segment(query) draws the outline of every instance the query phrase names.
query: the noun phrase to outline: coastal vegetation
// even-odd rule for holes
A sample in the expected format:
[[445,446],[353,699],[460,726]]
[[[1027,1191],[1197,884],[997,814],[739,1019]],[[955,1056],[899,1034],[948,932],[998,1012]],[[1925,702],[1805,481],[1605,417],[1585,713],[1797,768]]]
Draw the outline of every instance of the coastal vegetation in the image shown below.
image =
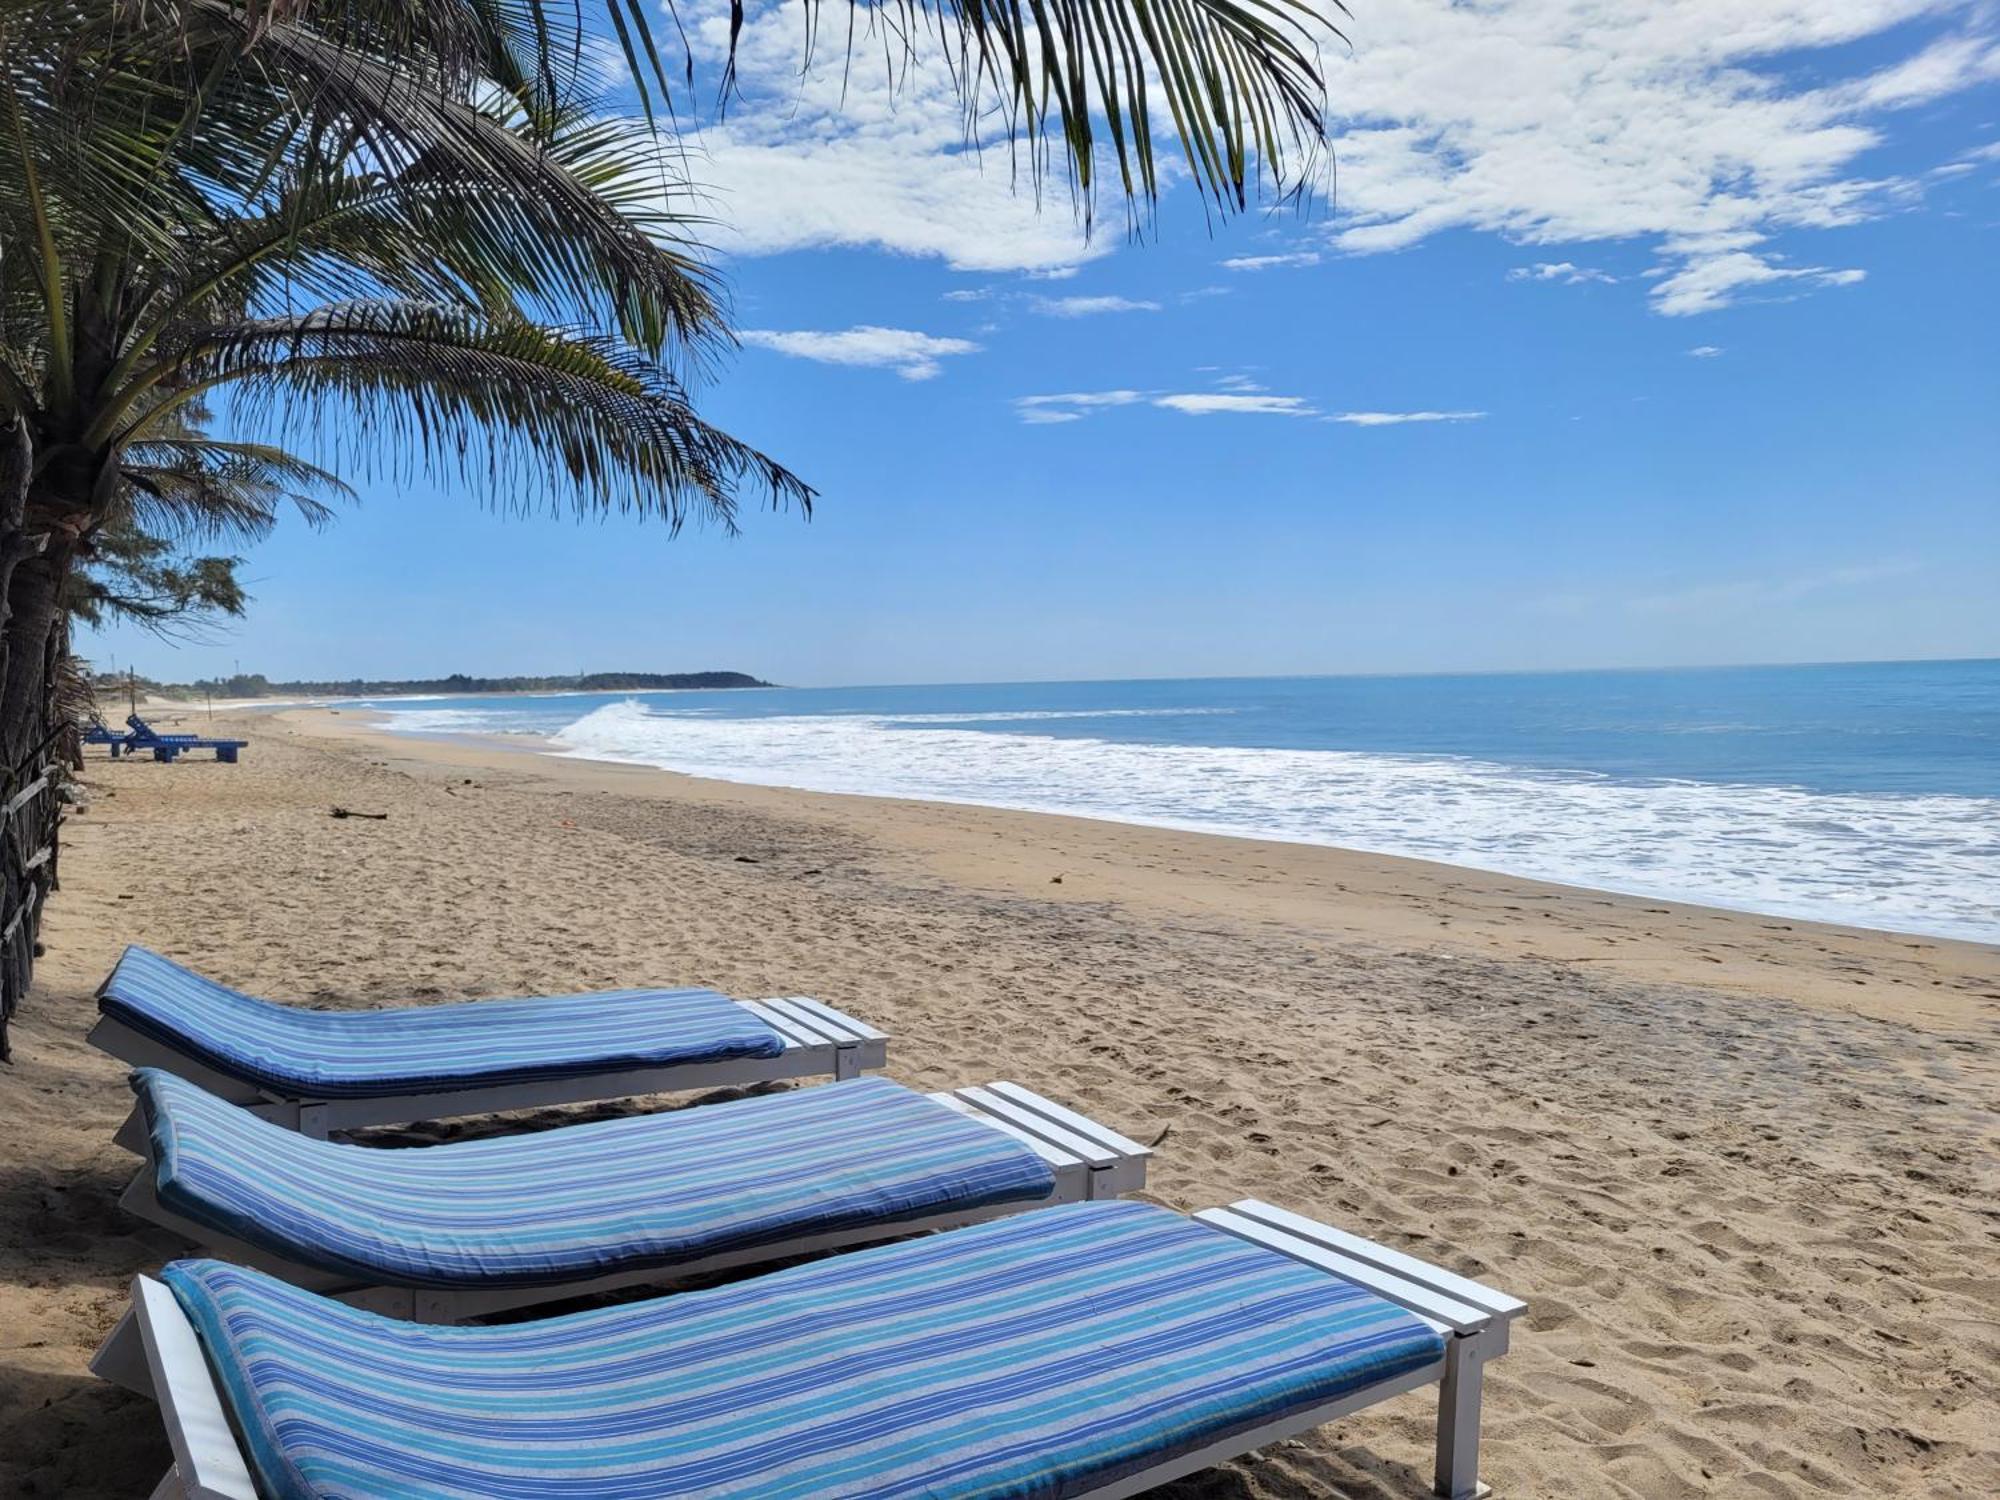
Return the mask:
[[206,696],[233,699],[265,697],[364,697],[406,695],[458,695],[516,693],[683,691],[773,687],[772,683],[737,671],[703,671],[678,673],[606,672],[566,675],[477,677],[459,673],[432,679],[381,680],[369,679],[272,681],[257,673],[183,683],[163,683],[126,674],[101,674],[93,683],[100,698],[110,699],[130,690],[151,697],[196,700]]

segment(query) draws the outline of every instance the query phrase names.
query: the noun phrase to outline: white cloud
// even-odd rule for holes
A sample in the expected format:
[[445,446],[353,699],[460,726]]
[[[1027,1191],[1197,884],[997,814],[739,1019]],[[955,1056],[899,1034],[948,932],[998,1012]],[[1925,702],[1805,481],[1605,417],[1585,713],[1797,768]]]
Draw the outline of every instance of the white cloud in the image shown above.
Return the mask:
[[1310,404],[1303,397],[1262,394],[1221,393],[1179,393],[1157,396],[1151,401],[1154,406],[1196,416],[1215,414],[1258,414],[1302,417],[1316,414]]
[[[724,117],[691,137],[691,174],[711,196],[709,240],[726,254],[765,255],[812,248],[861,247],[937,259],[972,272],[1029,271],[1056,278],[1117,249],[1122,237],[1111,231],[1086,240],[1058,171],[1039,205],[1022,168],[1018,185],[1011,153],[995,120],[985,119],[971,144],[945,56],[933,37],[918,38],[916,62],[906,66],[895,41],[858,29],[850,72],[844,30],[831,28],[818,38],[811,67],[800,72],[808,29],[797,6],[782,0],[751,0],[738,51],[740,91]],[[698,68],[696,90],[712,90],[728,54],[730,17],[728,0],[691,0],[679,7]]]
[[2000,44],[1988,37],[1964,34],[1939,38],[1920,52],[1884,70],[1835,88],[1833,95],[1855,110],[1872,110],[1902,108],[1920,104],[2000,76]]
[[1096,392],[1080,392],[1034,395],[1016,398],[1013,404],[1022,421],[1035,424],[1052,424],[1076,421],[1098,409],[1136,404],[1146,399],[1145,392],[1121,389]]
[[1558,262],[1538,262],[1531,266],[1511,268],[1506,275],[1509,281],[1553,281],[1569,285],[1594,282],[1612,284],[1617,282],[1617,277],[1600,269],[1576,265],[1568,261]]
[[864,325],[841,331],[811,331],[744,330],[738,335],[744,343],[792,357],[845,366],[891,368],[907,380],[927,380],[941,373],[940,358],[975,353],[981,346],[966,339],[935,336],[916,331]]
[[1221,264],[1224,269],[1239,272],[1256,272],[1270,269],[1313,266],[1321,263],[1322,255],[1317,252],[1305,251],[1236,257],[1223,260]]
[[1688,356],[1703,359],[1715,358],[1721,356],[1724,352],[1723,348],[1714,345],[1704,344],[1689,348],[1686,352]]
[[1420,410],[1404,412],[1352,411],[1334,414],[1324,419],[1332,422],[1365,427],[1375,427],[1419,423],[1460,422],[1484,419],[1488,413],[1473,410],[1451,411]]
[[1487,416],[1481,411],[1342,412],[1323,416],[1308,397],[1272,394],[1243,374],[1223,374],[1216,382],[1225,389],[1207,392],[1148,392],[1131,389],[1037,395],[1015,398],[1014,405],[1022,421],[1041,424],[1073,422],[1104,408],[1145,404],[1191,416],[1224,414],[1267,415],[1306,418],[1370,427],[1417,423],[1475,421]]
[[[1911,201],[1909,183],[1859,176],[1856,163],[1885,137],[1889,112],[1944,97],[2000,72],[1989,13],[1945,0],[1683,0],[1490,0],[1478,5],[1415,0],[1363,14],[1352,53],[1334,57],[1328,85],[1339,115],[1340,211],[1328,232],[1337,248],[1356,253],[1395,251],[1447,230],[1485,230],[1531,246],[1643,240],[1657,248],[1663,268],[1650,293],[1662,313],[1702,313],[1782,283],[1791,290],[1852,284],[1859,271],[1796,263],[1774,245],[1779,236],[1855,223]],[[1884,68],[1857,72],[1852,44],[1924,18],[1956,12],[1955,32]],[[1810,70],[1772,60],[1815,51]]]
[[1145,311],[1149,312],[1160,311],[1161,304],[1155,301],[1130,299],[1116,295],[1079,295],[1052,299],[1037,297],[1030,300],[1030,306],[1036,312],[1045,316],[1064,318],[1077,318],[1112,313]]
[[966,303],[988,300],[996,296],[996,289],[989,287],[951,289],[942,294],[943,301]]
[[[1352,51],[1326,50],[1340,171],[1338,203],[1320,244],[1224,261],[1235,272],[1304,266],[1328,252],[1392,252],[1451,229],[1490,232],[1530,247],[1643,242],[1660,257],[1650,294],[1661,312],[1698,313],[1750,296],[1852,284],[1859,271],[1789,240],[1918,202],[1915,179],[1865,176],[1856,169],[1904,111],[2000,76],[1993,9],[1963,0],[1583,0],[1408,0],[1362,14]],[[916,63],[884,65],[879,37],[859,36],[850,72],[844,35],[823,35],[814,65],[800,75],[805,24],[785,0],[758,0],[749,10],[740,49],[742,97],[695,142],[694,176],[713,193],[718,248],[751,255],[842,244],[938,258],[958,268],[1062,276],[1123,243],[1112,228],[1086,241],[1058,174],[1040,208],[993,112],[978,119],[972,144],[940,49],[920,39]],[[705,81],[726,53],[730,13],[724,0],[691,0],[683,9]],[[1927,37],[1884,66],[1863,64],[1920,25]],[[1575,256],[1552,255],[1537,265],[1588,267]],[[1176,149],[1163,141],[1163,166],[1176,177]]]
[[1689,261],[1680,271],[1656,281],[1653,291],[1657,311],[1670,316],[1683,316],[1712,311],[1730,304],[1742,289],[1787,282],[1808,288],[1852,285],[1865,279],[1865,270],[1785,266],[1773,258],[1744,251],[1732,251]]

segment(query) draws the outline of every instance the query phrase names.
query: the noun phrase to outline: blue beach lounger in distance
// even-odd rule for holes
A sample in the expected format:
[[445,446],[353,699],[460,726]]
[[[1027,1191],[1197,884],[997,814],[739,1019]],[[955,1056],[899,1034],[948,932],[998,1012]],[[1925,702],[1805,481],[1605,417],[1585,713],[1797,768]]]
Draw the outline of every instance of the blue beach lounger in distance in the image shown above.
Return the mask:
[[386,1319],[224,1262],[185,1260],[134,1283],[134,1316],[175,1461],[155,1500],[310,1500],[315,1497],[639,1500],[756,1496],[756,1500],[946,1500],[1130,1496],[1406,1392],[1439,1386],[1435,1493],[1457,1500],[1476,1497],[1482,1368],[1505,1352],[1519,1301],[1410,1257],[1256,1201],[1193,1216],[1131,1201],[1055,1207],[664,1298],[508,1325],[437,1329]]
[[[331,1130],[821,1075],[847,1079],[884,1064],[887,1039],[881,1032],[816,1001],[804,998],[738,1001],[704,989],[637,989],[361,1011],[317,1010],[260,999],[206,978],[148,949],[130,946],[98,991],[100,1018],[89,1038],[98,1048],[135,1067],[160,1067],[291,1128],[322,1138]],[[135,1125],[120,1133],[120,1143],[137,1150],[142,1142]]]
[[92,719],[81,736],[81,743],[85,745],[104,745],[109,747],[110,759],[118,759],[123,749],[131,748],[131,735],[116,733],[99,719]]
[[237,763],[239,750],[248,746],[248,740],[216,739],[190,734],[163,734],[153,729],[144,719],[135,713],[128,716],[126,721],[131,731],[124,743],[127,750],[134,753],[142,749],[151,750],[156,761],[171,762],[187,750],[212,749],[218,762]]
[[141,1070],[131,1080],[147,1124],[148,1161],[123,1199],[126,1207],[220,1255],[395,1316],[440,1322],[946,1227],[1055,1203],[1114,1197],[1144,1186],[1147,1149],[1027,1090],[1007,1083],[928,1096],[876,1077],[692,1108],[437,1145],[382,1148],[312,1139],[270,1123],[158,1070]]

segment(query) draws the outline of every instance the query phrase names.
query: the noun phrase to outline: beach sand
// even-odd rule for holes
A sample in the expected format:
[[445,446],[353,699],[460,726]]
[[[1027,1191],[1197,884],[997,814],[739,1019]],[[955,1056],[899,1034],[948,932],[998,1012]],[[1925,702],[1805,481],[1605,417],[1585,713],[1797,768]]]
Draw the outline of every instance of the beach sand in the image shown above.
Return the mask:
[[[129,1101],[117,1064],[85,1047],[94,987],[127,941],[144,942],[239,986],[312,1003],[354,1005],[648,983],[704,983],[738,994],[814,993],[892,1032],[891,1076],[925,1089],[1012,1076],[1158,1146],[1149,1195],[1182,1209],[1262,1196],[1478,1275],[1532,1303],[1488,1385],[1484,1474],[1501,1498],[2000,1494],[2000,1198],[1996,1193],[2000,949],[1630,899],[1397,859],[1037,815],[739,787],[486,745],[387,739],[353,716],[298,710],[217,720],[255,741],[240,766],[91,762],[89,808],[71,821],[37,985],[14,1022],[15,1059],[0,1085],[0,1496],[142,1497],[168,1461],[151,1408],[90,1379],[84,1363],[123,1305],[128,1278],[181,1248],[115,1205],[134,1163],[109,1143]],[[1175,1497],[1416,1497],[1427,1493],[1433,1406],[1412,1395],[1172,1488]],[[334,820],[334,804],[389,818]]]

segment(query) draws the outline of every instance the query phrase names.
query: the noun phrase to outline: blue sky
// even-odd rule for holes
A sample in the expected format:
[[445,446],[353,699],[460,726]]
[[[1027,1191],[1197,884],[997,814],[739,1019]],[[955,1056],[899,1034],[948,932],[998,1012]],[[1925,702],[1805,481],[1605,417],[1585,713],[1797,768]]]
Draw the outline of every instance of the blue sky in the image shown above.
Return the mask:
[[[1334,205],[1211,227],[1185,187],[1168,191],[1155,235],[1131,244],[1112,210],[1086,243],[1059,195],[1041,211],[1010,187],[1004,154],[972,161],[940,80],[920,71],[894,99],[862,70],[843,104],[836,68],[796,85],[797,12],[767,6],[747,32],[745,102],[704,132],[700,173],[732,228],[717,234],[747,347],[704,396],[707,414],[783,459],[822,491],[816,516],[753,514],[737,539],[630,524],[504,519],[464,492],[378,484],[327,534],[287,525],[249,559],[249,620],[178,646],[123,629],[81,642],[96,661],[178,680],[242,667],[276,677],[735,667],[791,683],[1522,668],[2000,654],[2000,284],[2000,27],[1989,7],[1805,0],[1501,0],[1479,6],[1357,3],[1353,53],[1330,61],[1341,175]],[[694,12],[698,50],[712,64],[726,10]]]

